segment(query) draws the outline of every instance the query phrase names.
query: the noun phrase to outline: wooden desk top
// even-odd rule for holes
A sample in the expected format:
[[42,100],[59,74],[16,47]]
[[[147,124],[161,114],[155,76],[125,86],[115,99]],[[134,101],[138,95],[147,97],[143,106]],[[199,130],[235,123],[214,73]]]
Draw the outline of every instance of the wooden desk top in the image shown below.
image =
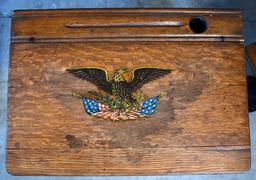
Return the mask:
[[[113,9],[97,10],[50,10],[16,11],[12,23],[12,34],[9,91],[9,107],[7,161],[8,172],[15,175],[66,175],[70,176],[87,175],[150,175],[180,173],[207,173],[244,171],[250,169],[250,144],[248,122],[246,81],[242,26],[242,18],[239,10],[152,9]],[[174,70],[170,74],[157,78],[141,87],[141,92],[148,98],[165,93],[160,99],[155,113],[145,118],[115,121],[100,118],[85,112],[82,99],[72,96],[74,92],[86,95],[88,91],[102,92],[96,84],[100,79],[94,79],[94,84],[90,81],[78,78],[65,70],[77,67],[100,67],[106,70],[110,79],[118,68],[127,67],[129,71],[127,78],[132,79],[132,69],[140,67],[156,67]],[[207,24],[204,32],[196,33],[192,31],[189,23],[193,17],[201,17]],[[140,81],[149,76],[145,75]]]

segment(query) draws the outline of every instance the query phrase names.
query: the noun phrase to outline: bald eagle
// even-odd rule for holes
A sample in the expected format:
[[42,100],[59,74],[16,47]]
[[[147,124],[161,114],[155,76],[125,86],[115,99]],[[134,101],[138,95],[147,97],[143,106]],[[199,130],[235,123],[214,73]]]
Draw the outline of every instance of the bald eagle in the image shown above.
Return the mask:
[[139,108],[140,106],[133,94],[135,92],[141,88],[144,85],[150,82],[168,74],[171,73],[171,69],[161,68],[155,68],[151,67],[149,68],[145,67],[141,67],[133,69],[132,73],[132,77],[130,81],[128,81],[124,78],[124,74],[128,72],[128,68],[121,68],[115,71],[111,79],[109,79],[107,71],[105,69],[97,67],[75,67],[77,68],[67,69],[68,72],[74,75],[79,78],[81,78],[90,82],[95,85],[102,90],[116,98],[119,101],[125,104],[129,104],[130,106]]

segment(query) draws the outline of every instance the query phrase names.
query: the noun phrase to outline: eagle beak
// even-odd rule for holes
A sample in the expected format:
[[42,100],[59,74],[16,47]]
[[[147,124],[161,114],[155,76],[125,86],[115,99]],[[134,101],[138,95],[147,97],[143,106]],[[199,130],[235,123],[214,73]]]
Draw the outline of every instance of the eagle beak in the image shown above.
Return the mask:
[[122,68],[118,70],[120,71],[119,72],[122,74],[127,73],[128,72],[128,68]]

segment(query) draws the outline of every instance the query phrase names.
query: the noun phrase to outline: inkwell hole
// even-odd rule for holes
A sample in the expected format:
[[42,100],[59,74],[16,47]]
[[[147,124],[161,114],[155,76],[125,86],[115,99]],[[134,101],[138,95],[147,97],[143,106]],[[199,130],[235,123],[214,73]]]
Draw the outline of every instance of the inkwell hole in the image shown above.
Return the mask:
[[203,17],[193,17],[189,22],[189,26],[191,30],[195,33],[202,33],[206,31],[208,27],[207,22]]

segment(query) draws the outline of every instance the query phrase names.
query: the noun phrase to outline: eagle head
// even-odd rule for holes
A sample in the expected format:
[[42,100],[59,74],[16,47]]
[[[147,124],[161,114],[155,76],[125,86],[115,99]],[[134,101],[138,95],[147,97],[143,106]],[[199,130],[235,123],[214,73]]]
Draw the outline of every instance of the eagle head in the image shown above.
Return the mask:
[[128,68],[124,67],[122,68],[120,68],[115,71],[113,75],[113,79],[116,83],[117,82],[125,81],[124,74],[128,72]]

